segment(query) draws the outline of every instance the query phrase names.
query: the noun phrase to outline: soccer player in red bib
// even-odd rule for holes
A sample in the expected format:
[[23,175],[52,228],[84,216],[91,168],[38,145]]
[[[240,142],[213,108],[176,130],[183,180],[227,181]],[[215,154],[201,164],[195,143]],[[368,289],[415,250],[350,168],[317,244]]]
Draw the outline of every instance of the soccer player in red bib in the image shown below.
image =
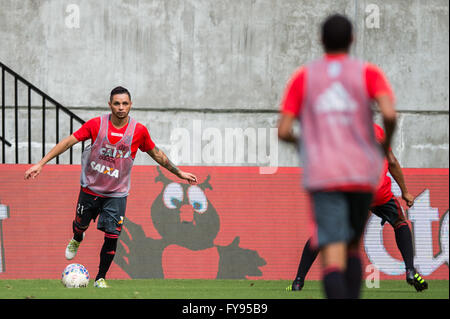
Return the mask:
[[[322,258],[322,281],[327,298],[359,298],[362,278],[362,267],[359,252],[360,239],[368,216],[369,208],[383,168],[383,151],[387,155],[396,123],[396,113],[392,99],[388,94],[379,88],[385,78],[366,62],[348,56],[353,37],[352,23],[343,15],[332,15],[322,24],[321,39],[325,52],[325,56],[307,64],[296,72],[288,85],[284,95],[278,127],[278,135],[281,140],[298,144],[303,168],[303,185],[311,197],[314,225],[314,229],[311,243],[314,248],[320,250]],[[381,149],[374,136],[372,102],[376,102],[381,113],[385,130],[385,137]],[[301,130],[301,141],[292,132],[293,122],[299,119]],[[367,81],[368,76],[376,79]]]
[[[405,264],[406,276],[406,282],[414,287],[417,291],[422,291],[428,288],[428,284],[416,270],[414,266],[414,254],[411,231],[407,223],[400,204],[392,192],[391,186],[392,182],[388,174],[390,173],[399,186],[402,194],[402,198],[408,207],[414,206],[414,196],[410,194],[407,188],[401,166],[392,151],[390,151],[385,162],[382,178],[379,185],[370,209],[371,212],[381,218],[382,226],[387,221],[394,229],[396,243]],[[318,250],[312,248],[311,239],[306,242],[303,250],[296,277],[291,285],[286,290],[298,291],[302,290],[307,273],[318,255]],[[375,135],[377,140],[381,143],[384,138],[384,131],[379,125],[374,124]],[[385,90],[392,96],[390,90],[386,85]]]
[[82,152],[81,166],[82,168],[80,181],[81,185],[75,216],[72,227],[73,231],[73,236],[66,248],[65,255],[66,259],[70,260],[74,258],[90,222],[98,217],[97,228],[105,233],[104,241],[100,254],[99,270],[94,282],[94,287],[108,288],[105,278],[112,262],[116,251],[118,238],[124,221],[127,197],[130,189],[131,171],[138,148],[152,157],[156,162],[178,177],[187,181],[191,184],[197,184],[196,175],[178,169],[168,158],[163,151],[158,148],[152,140],[146,127],[128,115],[132,105],[130,93],[126,88],[116,87],[111,91],[109,105],[111,112],[87,121],[81,128],[61,141],[36,164],[25,172],[25,179],[36,178],[40,173],[44,165],[80,141],[91,140],[91,144]]

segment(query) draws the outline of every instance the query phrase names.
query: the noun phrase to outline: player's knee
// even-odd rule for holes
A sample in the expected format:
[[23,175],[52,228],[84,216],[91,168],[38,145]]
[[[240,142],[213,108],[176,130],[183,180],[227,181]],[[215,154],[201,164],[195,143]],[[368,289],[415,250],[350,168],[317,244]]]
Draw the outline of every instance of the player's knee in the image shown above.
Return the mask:
[[88,229],[89,225],[83,225],[78,222],[75,220],[74,219],[72,226],[74,234],[75,233],[82,233],[86,231]]

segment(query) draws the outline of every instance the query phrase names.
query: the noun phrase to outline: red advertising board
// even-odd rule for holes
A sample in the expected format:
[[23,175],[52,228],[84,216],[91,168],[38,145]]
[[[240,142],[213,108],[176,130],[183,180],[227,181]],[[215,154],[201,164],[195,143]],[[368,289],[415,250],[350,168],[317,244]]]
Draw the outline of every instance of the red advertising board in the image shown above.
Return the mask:
[[[163,169],[159,172],[156,166],[134,166],[132,174],[131,190],[127,204],[126,217],[117,253],[108,275],[109,279],[144,278],[175,278],[290,279],[295,276],[304,244],[311,234],[311,217],[308,195],[301,187],[302,168],[278,168],[275,174],[259,174],[259,167],[189,167],[189,171],[197,175],[199,182],[198,188],[192,188]],[[76,262],[85,265],[94,277],[97,270],[103,235],[92,221],[75,260],[67,261],[64,256],[65,248],[72,235],[72,225],[79,191],[80,165],[47,165],[37,179],[24,181],[24,172],[30,165],[0,165],[0,279],[37,278],[58,279],[67,263]],[[449,186],[448,169],[404,169],[406,181],[411,193],[417,197],[415,205],[408,211],[404,206],[413,234],[416,267],[427,279],[448,279],[448,228]],[[365,265],[374,264],[381,274],[381,279],[404,279],[404,268],[399,251],[396,247],[393,229],[387,224],[381,228],[379,217],[371,216],[368,222],[364,239],[361,245]],[[307,279],[320,279],[320,264],[315,262]],[[185,207],[172,207],[171,198],[187,198]],[[195,205],[195,210],[187,209],[188,204]]]

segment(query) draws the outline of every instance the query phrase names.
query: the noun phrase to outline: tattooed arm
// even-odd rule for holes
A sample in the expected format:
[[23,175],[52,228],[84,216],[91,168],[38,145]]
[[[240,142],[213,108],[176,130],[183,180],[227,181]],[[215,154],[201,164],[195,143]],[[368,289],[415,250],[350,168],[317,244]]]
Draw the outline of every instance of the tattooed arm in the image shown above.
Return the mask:
[[165,153],[156,146],[153,149],[148,151],[147,153],[159,164],[178,177],[186,180],[191,184],[196,184],[197,180],[196,176],[190,173],[185,172],[181,170],[172,163]]
[[147,152],[156,162],[168,170],[175,175],[179,177],[179,173],[180,171],[168,158],[165,153],[156,146],[153,149]]

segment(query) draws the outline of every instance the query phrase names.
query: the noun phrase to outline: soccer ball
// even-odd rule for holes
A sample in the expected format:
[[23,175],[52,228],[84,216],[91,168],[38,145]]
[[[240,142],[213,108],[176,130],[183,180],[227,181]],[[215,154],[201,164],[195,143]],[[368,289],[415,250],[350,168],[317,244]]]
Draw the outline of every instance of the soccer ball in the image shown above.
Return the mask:
[[68,288],[74,288],[87,287],[90,278],[88,270],[83,265],[74,263],[75,264],[70,264],[66,267],[62,273],[61,281],[64,286]]

